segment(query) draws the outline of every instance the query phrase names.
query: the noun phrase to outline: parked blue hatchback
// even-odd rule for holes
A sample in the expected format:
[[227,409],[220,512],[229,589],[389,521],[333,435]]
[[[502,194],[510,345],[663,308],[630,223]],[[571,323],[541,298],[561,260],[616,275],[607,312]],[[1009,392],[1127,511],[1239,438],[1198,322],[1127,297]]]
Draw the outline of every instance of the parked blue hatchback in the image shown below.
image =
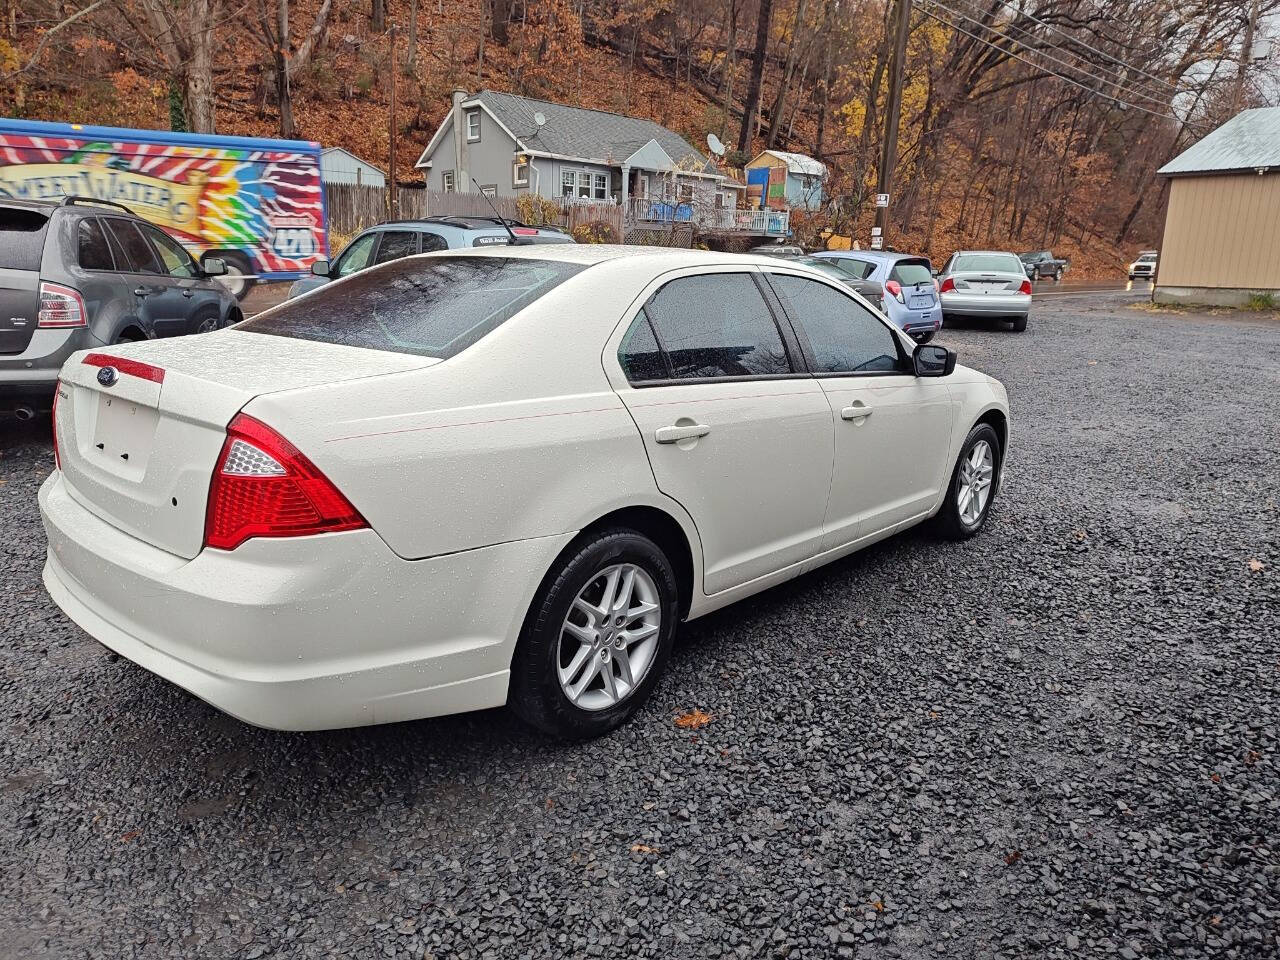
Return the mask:
[[881,251],[819,251],[811,256],[831,263],[849,275],[849,284],[871,302],[879,306],[892,322],[920,343],[930,342],[943,323],[942,307],[930,261],[924,257],[897,252]]

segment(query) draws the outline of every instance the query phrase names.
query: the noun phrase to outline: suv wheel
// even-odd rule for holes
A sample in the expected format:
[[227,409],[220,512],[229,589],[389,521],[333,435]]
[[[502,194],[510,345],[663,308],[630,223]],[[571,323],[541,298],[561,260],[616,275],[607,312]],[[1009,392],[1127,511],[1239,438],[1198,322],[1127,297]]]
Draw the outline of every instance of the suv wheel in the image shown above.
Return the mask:
[[599,736],[623,724],[647,700],[662,673],[669,655],[678,618],[677,585],[670,562],[655,543],[636,531],[618,527],[597,533],[571,546],[548,574],[529,612],[512,662],[510,702],[515,712],[527,722],[552,735],[576,739]]

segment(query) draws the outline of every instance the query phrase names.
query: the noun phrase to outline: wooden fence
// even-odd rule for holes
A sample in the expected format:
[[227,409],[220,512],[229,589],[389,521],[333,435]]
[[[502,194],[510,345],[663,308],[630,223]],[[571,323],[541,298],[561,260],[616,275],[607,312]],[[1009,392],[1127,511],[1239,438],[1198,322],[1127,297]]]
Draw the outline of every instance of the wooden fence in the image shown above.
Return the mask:
[[[364,185],[325,184],[326,203],[330,233],[336,237],[345,239],[366,228],[391,219],[389,207],[389,188]],[[427,191],[423,189],[399,186],[397,219],[409,219],[425,216],[427,212]]]

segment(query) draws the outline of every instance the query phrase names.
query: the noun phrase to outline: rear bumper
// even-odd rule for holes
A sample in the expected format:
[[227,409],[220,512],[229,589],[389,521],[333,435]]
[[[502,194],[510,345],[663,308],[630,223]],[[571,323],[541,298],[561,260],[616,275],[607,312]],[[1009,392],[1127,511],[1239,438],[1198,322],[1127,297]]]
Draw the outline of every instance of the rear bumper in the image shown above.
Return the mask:
[[1029,315],[1032,296],[1025,294],[980,294],[949,292],[942,294],[942,312],[948,316],[972,316],[981,317],[1004,316],[1008,317]]
[[71,620],[107,647],[230,714],[255,725],[284,730],[329,729],[405,720],[497,706],[505,702],[514,643],[541,576],[572,534],[485,547],[422,561],[400,560],[370,529],[296,539],[252,540],[233,552],[205,550],[190,562],[144,543],[95,517],[71,498],[56,471],[43,485],[38,498],[50,546],[43,577],[48,592]]
[[922,309],[912,309],[895,301],[888,305],[891,298],[886,295],[888,316],[894,324],[907,333],[922,333],[940,329],[943,321],[943,310],[940,303],[935,303],[933,307]]
[[19,406],[27,405],[46,412],[51,408],[53,395],[60,371],[67,358],[77,351],[102,345],[86,327],[67,329],[36,329],[30,342],[22,353],[0,355],[0,413],[6,413]]

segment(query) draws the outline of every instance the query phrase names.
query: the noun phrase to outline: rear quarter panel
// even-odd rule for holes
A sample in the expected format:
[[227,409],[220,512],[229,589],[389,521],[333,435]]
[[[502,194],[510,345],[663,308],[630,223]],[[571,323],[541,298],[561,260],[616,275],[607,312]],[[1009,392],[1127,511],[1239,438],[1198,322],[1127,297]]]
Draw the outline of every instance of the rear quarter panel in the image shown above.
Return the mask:
[[613,509],[642,503],[670,506],[657,489],[637,428],[606,378],[600,359],[603,344],[642,285],[627,281],[627,272],[598,265],[583,272],[601,271],[597,283],[566,283],[462,353],[427,369],[258,397],[245,410],[280,430],[329,476],[399,556],[417,558],[576,530]]

